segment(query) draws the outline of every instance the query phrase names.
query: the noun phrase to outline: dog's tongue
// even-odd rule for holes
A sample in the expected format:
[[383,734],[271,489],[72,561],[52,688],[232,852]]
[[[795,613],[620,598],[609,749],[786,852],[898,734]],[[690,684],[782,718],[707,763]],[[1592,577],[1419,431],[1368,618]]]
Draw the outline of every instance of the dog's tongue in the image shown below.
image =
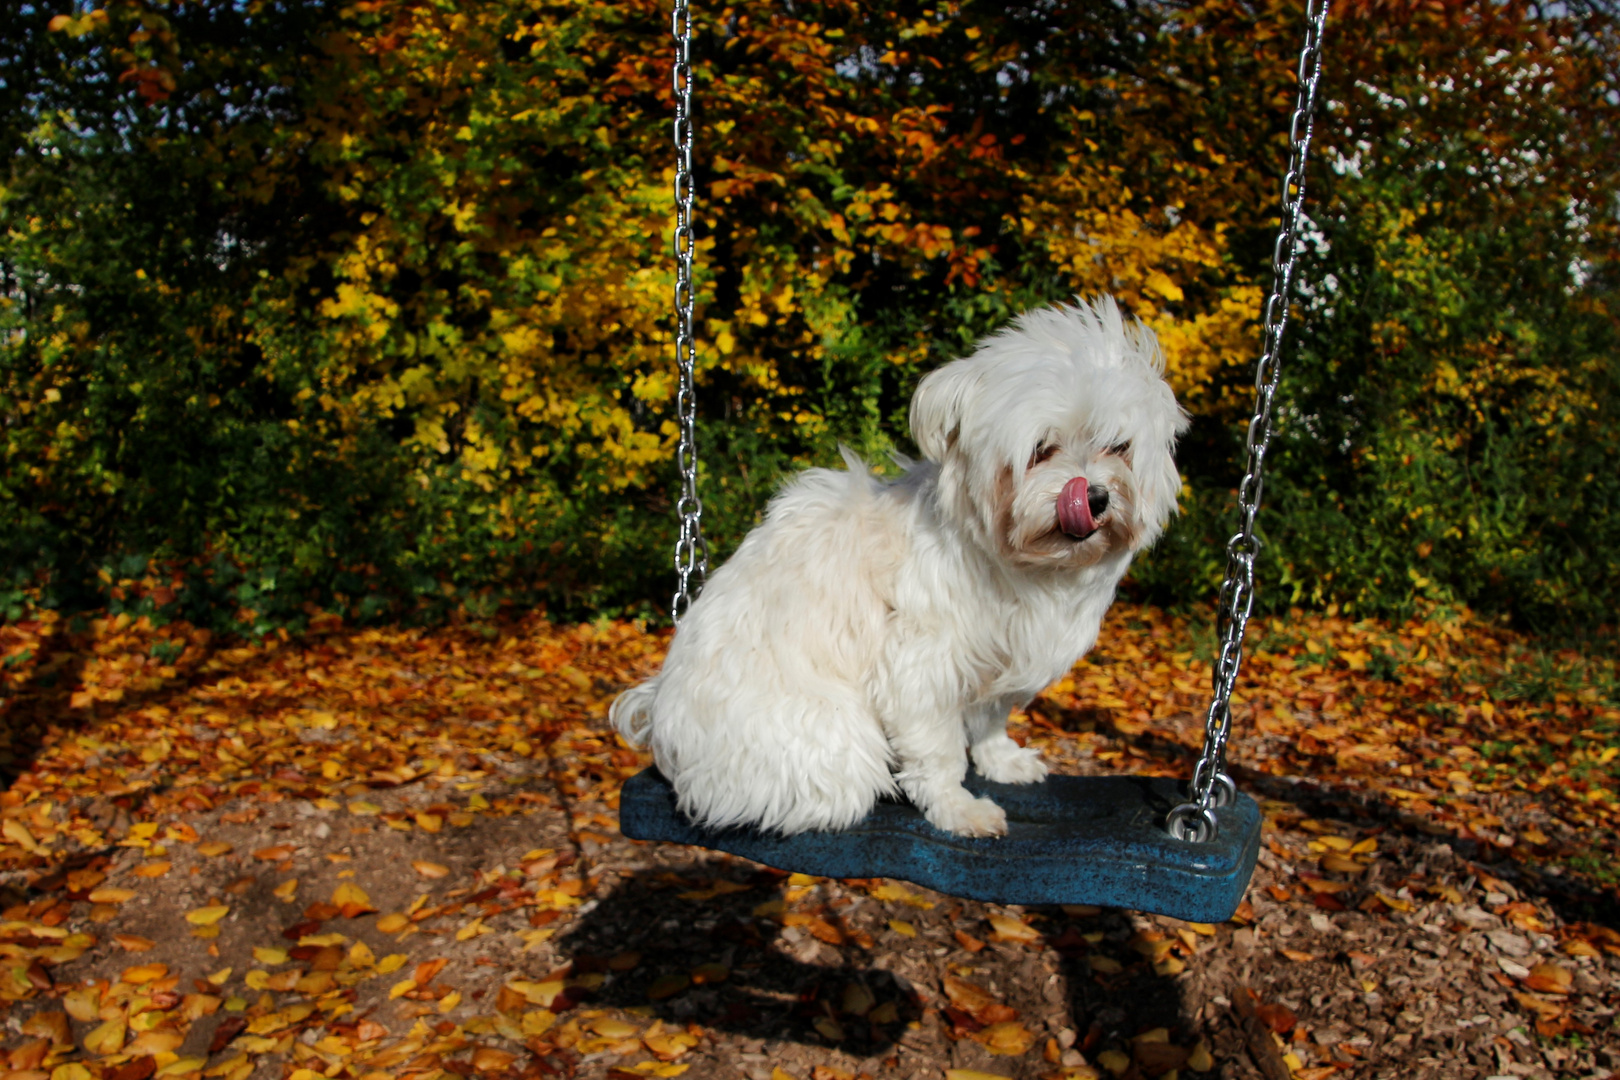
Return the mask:
[[1065,534],[1082,539],[1096,530],[1089,504],[1088,481],[1083,477],[1075,477],[1064,485],[1057,502],[1057,512],[1060,528]]

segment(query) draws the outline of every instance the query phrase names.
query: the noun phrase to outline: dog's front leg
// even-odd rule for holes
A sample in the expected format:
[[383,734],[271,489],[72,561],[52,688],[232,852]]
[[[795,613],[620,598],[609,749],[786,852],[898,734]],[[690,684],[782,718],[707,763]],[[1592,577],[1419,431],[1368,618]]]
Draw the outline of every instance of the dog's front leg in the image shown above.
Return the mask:
[[885,671],[875,705],[899,765],[896,783],[932,825],[944,831],[965,836],[999,836],[1007,832],[1006,813],[990,799],[974,797],[963,785],[967,767],[968,718],[952,692],[957,682],[941,669],[944,647],[917,647],[886,657]]
[[992,781],[1013,784],[1026,784],[1044,780],[1049,771],[1038,750],[1019,746],[1006,732],[1006,720],[1011,709],[1022,702],[1016,698],[999,698],[969,706],[968,729],[972,759],[980,775]]

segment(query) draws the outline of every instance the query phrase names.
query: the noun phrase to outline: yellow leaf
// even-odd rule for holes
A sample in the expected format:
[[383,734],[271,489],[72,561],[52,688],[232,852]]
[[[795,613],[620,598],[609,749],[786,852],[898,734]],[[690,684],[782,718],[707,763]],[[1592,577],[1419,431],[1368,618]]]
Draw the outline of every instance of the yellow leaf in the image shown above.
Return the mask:
[[354,903],[369,905],[369,896],[358,886],[351,882],[342,882],[335,888],[330,902],[334,905],[340,907]]
[[92,985],[87,987],[70,991],[62,997],[65,1011],[74,1019],[84,1023],[98,1019],[101,998],[100,986]]
[[197,845],[197,852],[206,857],[215,857],[226,854],[234,850],[233,845],[219,841],[211,841]]
[[404,954],[391,954],[382,959],[377,965],[377,973],[385,975],[397,971],[407,963],[408,957]]
[[980,1042],[991,1054],[999,1056],[1020,1056],[1027,1052],[1036,1038],[1028,1028],[1016,1021],[1004,1021],[993,1024],[974,1034],[975,1040]]
[[641,1029],[636,1025],[626,1021],[610,1017],[600,1017],[591,1020],[585,1025],[588,1029],[603,1037],[619,1040],[627,1039],[638,1034]]
[[229,905],[211,905],[189,911],[185,916],[186,920],[196,926],[212,926],[229,913],[230,909]]
[[134,985],[141,985],[157,981],[168,974],[168,968],[166,964],[160,963],[153,963],[126,968],[121,975],[122,981]]
[[12,818],[7,818],[0,825],[0,833],[8,840],[22,847],[30,853],[37,851],[38,845],[33,835],[22,822]]
[[885,882],[870,891],[870,895],[875,899],[887,902],[900,902],[924,910],[932,909],[935,905],[931,902],[893,882]]
[[137,895],[134,890],[107,887],[109,888],[99,888],[91,892],[88,897],[91,903],[108,904],[123,904]]
[[1117,1076],[1123,1075],[1131,1066],[1131,1059],[1125,1054],[1117,1050],[1103,1050],[1097,1057],[1097,1062],[1110,1072]]
[[417,989],[417,983],[412,979],[408,978],[395,984],[390,990],[389,995],[390,999],[396,999],[413,990]]
[[273,966],[283,964],[288,961],[288,955],[285,949],[269,947],[253,947],[252,954],[256,961]]
[[410,919],[405,915],[397,912],[381,916],[377,922],[377,928],[384,933],[397,933],[410,925]]
[[85,1035],[83,1041],[86,1050],[99,1056],[105,1056],[117,1053],[123,1048],[127,1030],[126,1022],[120,1017],[103,1023]]
[[145,878],[155,878],[163,876],[168,873],[171,867],[171,862],[160,860],[143,864],[132,871],[135,876]]
[[1017,918],[1006,914],[992,913],[987,918],[995,932],[993,940],[1026,943],[1040,940],[1040,932]]
[[903,920],[899,920],[895,919],[888,922],[889,927],[898,934],[908,938],[915,938],[917,935],[917,931],[913,924]]
[[183,1042],[183,1037],[179,1032],[171,1029],[145,1031],[127,1046],[127,1052],[133,1056],[150,1056],[177,1051]]
[[292,878],[277,886],[273,891],[273,895],[283,902],[291,902],[294,898],[298,885],[298,878]]

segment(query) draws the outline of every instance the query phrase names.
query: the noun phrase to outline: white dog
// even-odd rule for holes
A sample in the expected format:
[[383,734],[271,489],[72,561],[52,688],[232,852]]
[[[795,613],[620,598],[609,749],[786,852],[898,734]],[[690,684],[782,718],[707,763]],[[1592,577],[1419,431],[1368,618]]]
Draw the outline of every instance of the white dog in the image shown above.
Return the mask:
[[1020,748],[1006,733],[1007,715],[1065,673],[1090,647],[1133,554],[1155,539],[1174,510],[1181,483],[1171,453],[1186,420],[1165,380],[1156,338],[1105,300],[1033,311],[921,381],[910,408],[912,435],[926,458],[893,482],[879,481],[846,449],[847,472],[811,468],[788,484],[682,620],[660,675],[620,695],[611,710],[612,723],[631,742],[650,745],[686,816],[710,827],[750,825],[783,833],[847,827],[863,818],[879,798],[903,793],[941,830],[970,837],[1005,834],[1005,812],[963,788],[968,752],[981,775],[1008,784],[1036,782],[1048,772],[1036,750]]

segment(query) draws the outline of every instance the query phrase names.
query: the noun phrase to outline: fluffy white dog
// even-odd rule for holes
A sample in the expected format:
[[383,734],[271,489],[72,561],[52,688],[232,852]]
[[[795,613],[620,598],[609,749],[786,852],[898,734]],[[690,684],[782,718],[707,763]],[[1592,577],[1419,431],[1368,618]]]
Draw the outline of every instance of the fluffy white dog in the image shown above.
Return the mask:
[[686,816],[708,826],[752,825],[784,833],[846,827],[864,818],[878,798],[903,793],[940,829],[969,837],[1005,834],[1005,811],[964,789],[968,753],[981,775],[999,782],[1031,783],[1048,774],[1037,750],[1021,748],[1006,734],[1007,715],[1065,673],[1095,642],[1103,616],[1134,553],[1153,541],[1175,509],[1180,483],[1171,450],[1187,422],[1165,380],[1157,339],[1107,300],[1034,311],[922,380],[911,403],[911,433],[925,457],[892,483],[878,480],[846,449],[847,472],[812,468],[789,483],[683,619],[659,675],[623,693],[612,706],[612,723],[631,742],[650,745]]

